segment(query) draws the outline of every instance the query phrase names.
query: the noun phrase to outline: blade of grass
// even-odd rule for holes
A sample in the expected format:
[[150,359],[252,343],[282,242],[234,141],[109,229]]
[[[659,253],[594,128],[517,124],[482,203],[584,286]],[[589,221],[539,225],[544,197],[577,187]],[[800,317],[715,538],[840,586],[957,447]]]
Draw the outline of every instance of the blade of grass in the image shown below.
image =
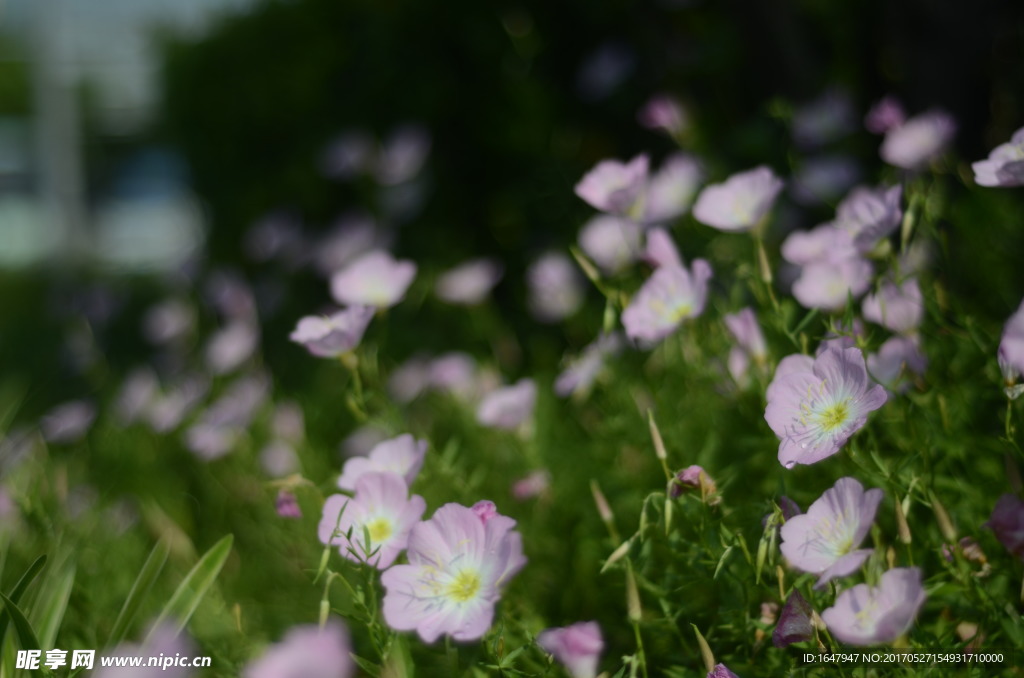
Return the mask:
[[165,541],[161,539],[157,543],[147,558],[134,582],[114,624],[113,628],[107,640],[107,647],[113,647],[122,641],[128,629],[136,617],[141,606],[163,568],[169,555],[169,547]]
[[175,631],[180,633],[214,582],[230,553],[233,541],[233,535],[228,534],[220,540],[203,555],[181,583],[161,612],[149,635],[170,618],[174,619]]
[[[38,557],[29,567],[16,584],[9,597],[14,603],[17,603],[29,585],[36,577],[46,563],[47,557],[45,554]],[[7,627],[10,621],[10,616],[5,608],[0,614],[0,642],[2,642],[6,632]]]
[[33,605],[32,614],[34,625],[42,648],[52,648],[66,611],[76,575],[76,569],[73,563],[69,563],[56,572],[52,570],[46,586],[40,589],[40,593]]
[[4,603],[7,612],[13,622],[19,638],[21,649],[30,650],[34,650],[41,649],[36,635],[25,616],[17,605],[8,597],[0,592],[0,600]]

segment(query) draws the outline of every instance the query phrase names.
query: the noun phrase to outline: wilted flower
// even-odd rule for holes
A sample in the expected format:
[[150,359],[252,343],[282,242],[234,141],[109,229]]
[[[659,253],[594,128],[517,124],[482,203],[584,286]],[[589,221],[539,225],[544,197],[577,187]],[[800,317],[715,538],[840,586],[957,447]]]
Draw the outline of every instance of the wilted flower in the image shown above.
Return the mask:
[[1007,385],[1011,386],[1024,371],[1024,302],[1022,302],[1015,313],[1009,318],[1005,324],[998,350],[998,362]]
[[781,612],[778,623],[772,634],[773,645],[777,648],[784,648],[794,643],[810,640],[813,636],[812,616],[813,610],[809,602],[802,596],[798,590],[794,589],[788,598]]
[[428,445],[427,440],[415,440],[411,434],[405,434],[376,443],[366,457],[357,456],[346,461],[342,473],[337,482],[339,489],[354,491],[361,475],[371,472],[389,472],[403,477],[407,485],[411,486],[423,465]]
[[439,298],[450,303],[465,305],[474,305],[483,301],[491,290],[503,276],[503,267],[499,262],[485,258],[480,258],[467,261],[449,270],[439,277],[436,283],[435,292]]
[[857,298],[866,292],[870,285],[872,267],[869,262],[858,257],[854,257],[835,262],[819,261],[806,265],[793,285],[792,292],[797,301],[806,308],[834,311],[844,308],[849,297]]
[[92,425],[97,415],[97,408],[93,403],[83,400],[76,400],[59,405],[42,417],[40,421],[40,427],[43,437],[47,442],[63,444],[76,442],[84,436]]
[[912,170],[921,168],[946,149],[955,134],[956,124],[951,116],[941,111],[930,111],[909,119],[901,125],[889,129],[886,133],[880,151],[882,159],[889,164],[905,169]]
[[906,391],[910,382],[904,378],[913,375],[923,375],[927,367],[927,358],[921,351],[918,338],[897,336],[889,339],[881,345],[877,353],[868,355],[866,363],[868,371],[874,380],[886,387],[889,391],[899,393]]
[[538,496],[547,490],[550,484],[550,474],[545,470],[536,470],[515,482],[512,487],[512,494],[515,499],[522,501]]
[[678,101],[665,94],[658,94],[651,97],[637,114],[638,121],[646,128],[655,130],[662,129],[672,136],[677,136],[686,129],[689,123],[685,111]]
[[779,460],[787,469],[797,464],[811,464],[837,453],[847,440],[866,423],[868,413],[881,407],[886,401],[885,389],[879,385],[870,386],[863,355],[859,349],[830,347],[814,360],[810,370],[800,369],[800,365],[793,364],[793,372],[780,374],[778,370],[767,391],[766,421],[780,439]]
[[669,483],[669,495],[673,500],[685,493],[695,490],[700,492],[702,501],[710,505],[716,505],[722,500],[717,494],[716,484],[709,474],[699,465],[692,465],[679,471]]
[[348,678],[355,673],[355,665],[350,655],[351,649],[347,628],[339,621],[333,619],[322,629],[315,625],[292,627],[281,643],[271,646],[261,658],[249,664],[242,674],[242,678]]
[[577,391],[587,389],[597,377],[604,366],[606,357],[616,354],[623,348],[623,340],[620,333],[613,333],[608,335],[603,335],[587,346],[582,352],[557,378],[554,385],[554,391],[558,396],[565,397]]
[[374,314],[374,308],[367,306],[353,306],[329,316],[304,316],[289,337],[291,341],[304,345],[311,354],[321,357],[335,357],[353,350],[359,343]]
[[417,271],[416,263],[406,260],[396,261],[387,251],[375,250],[361,256],[331,278],[331,294],[340,303],[348,305],[363,305],[381,308],[388,308],[398,303],[403,298]]
[[883,574],[878,587],[871,587],[866,584],[860,584],[844,591],[837,598],[834,606],[822,612],[821,617],[834,637],[844,643],[860,646],[892,642],[909,629],[926,596],[921,581],[921,571],[918,567],[892,569]]
[[867,114],[865,121],[865,127],[874,134],[883,134],[894,128],[903,124],[906,119],[906,114],[901,104],[893,97],[887,96],[874,104]]
[[860,482],[850,477],[843,477],[812,504],[806,513],[787,519],[780,532],[782,540],[781,551],[791,565],[802,571],[820,575],[815,588],[820,588],[832,579],[848,575],[857,570],[870,554],[872,549],[856,549],[867,535],[884,494],[879,488],[865,491]]
[[515,429],[527,419],[533,412],[537,394],[536,383],[531,379],[525,378],[520,380],[514,385],[500,388],[486,395],[480,403],[476,412],[478,422],[486,426],[503,429]]
[[411,529],[421,518],[426,507],[424,499],[418,495],[409,496],[409,490],[401,475],[389,472],[369,472],[361,475],[355,485],[355,498],[333,494],[325,501],[318,532],[321,543],[339,546],[340,554],[350,560],[368,563],[379,569],[387,569],[405,547]]
[[644,223],[663,223],[674,219],[684,214],[689,209],[703,174],[699,162],[693,157],[683,153],[674,153],[666,158],[659,169],[647,181],[642,199],[642,209],[638,210],[637,218]]
[[635,261],[639,255],[642,232],[640,225],[628,219],[603,214],[599,214],[588,221],[583,227],[578,238],[581,249],[605,274],[614,274],[622,270]]
[[380,579],[386,590],[382,612],[388,625],[395,630],[416,630],[424,642],[431,643],[444,634],[458,641],[471,641],[482,637],[491,626],[496,605],[506,584],[526,563],[519,533],[514,531],[515,520],[497,514],[484,522],[472,508],[450,503],[439,508],[431,519],[413,527],[408,541],[407,554],[408,564],[396,565],[385,572]]
[[649,159],[647,155],[639,155],[626,164],[616,160],[604,160],[599,163],[581,179],[575,188],[576,195],[598,210],[612,214],[626,216],[633,210],[645,187],[649,168]]
[[275,501],[275,507],[277,514],[281,517],[291,519],[299,519],[303,516],[296,497],[293,493],[281,489],[278,494]]
[[754,169],[732,175],[724,183],[708,185],[701,192],[693,208],[693,215],[699,221],[723,231],[745,231],[754,227],[769,211],[783,185],[782,181],[767,166],[761,166]]
[[536,642],[541,648],[554,656],[556,660],[563,664],[573,678],[596,678],[598,664],[604,645],[599,625],[595,622],[579,622],[567,627],[546,629],[537,635]]
[[1024,127],[1016,131],[1011,138],[1010,142],[999,145],[990,153],[988,159],[971,164],[975,174],[975,180],[978,185],[992,187],[1007,187],[1024,185]]
[[854,189],[837,207],[835,226],[850,233],[858,250],[862,253],[867,253],[881,240],[896,230],[902,221],[903,213],[900,205],[902,193],[902,187],[898,185],[887,188],[883,186],[873,189],[862,186]]
[[714,666],[711,671],[708,672],[706,678],[739,678],[736,674],[723,664],[719,663]]
[[646,246],[641,258],[652,267],[671,266],[683,267],[684,263],[668,231],[659,227],[652,227],[646,231]]
[[259,343],[259,334],[257,329],[250,321],[243,319],[232,320],[226,327],[217,331],[209,340],[205,349],[205,361],[207,366],[213,374],[220,375],[230,373],[239,367],[255,353]]
[[531,264],[526,274],[529,291],[529,308],[537,319],[543,322],[556,322],[575,313],[583,303],[584,292],[580,276],[573,263],[564,255],[552,252],[543,255]]
[[923,318],[924,304],[921,290],[915,278],[908,278],[898,285],[888,279],[883,283],[877,294],[870,294],[865,297],[862,307],[863,318],[881,325],[897,333],[906,333],[919,327]]
[[662,266],[656,269],[636,293],[622,313],[621,319],[629,339],[651,346],[674,332],[685,319],[699,316],[703,312],[707,293],[707,284],[712,275],[711,267],[704,259],[696,259],[692,265],[692,272],[681,266]]
[[984,525],[992,529],[999,541],[1015,556],[1024,561],[1024,500],[1010,493],[1002,495],[996,504],[989,520]]

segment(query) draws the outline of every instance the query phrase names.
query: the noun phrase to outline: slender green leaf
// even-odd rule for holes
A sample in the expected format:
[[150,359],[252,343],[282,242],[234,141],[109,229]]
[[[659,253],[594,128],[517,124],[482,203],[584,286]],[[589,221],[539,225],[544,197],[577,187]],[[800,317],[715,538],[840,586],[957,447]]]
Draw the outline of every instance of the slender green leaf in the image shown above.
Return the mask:
[[8,597],[0,592],[0,599],[4,603],[6,610],[13,622],[18,635],[20,644],[22,649],[31,650],[41,649],[36,635],[25,616],[17,605]]
[[370,675],[380,675],[381,671],[381,667],[378,665],[353,653],[348,654],[359,667]]
[[121,642],[138,613],[142,603],[151,589],[163,567],[169,554],[169,548],[166,542],[161,539],[154,547],[147,558],[133,584],[115,622],[112,630],[107,640],[107,646],[114,646]]
[[37,631],[38,638],[43,648],[52,648],[65,614],[76,576],[76,569],[74,564],[69,563],[57,570],[52,570],[45,587],[41,587],[38,597],[34,602],[31,614],[34,627]]
[[177,633],[182,630],[216,579],[230,553],[234,537],[229,534],[220,540],[204,554],[182,582],[163,609],[153,627],[154,630],[162,626],[165,621],[172,619]]
[[[29,567],[16,584],[9,597],[15,603],[19,602],[21,597],[29,585],[39,573],[45,564],[47,557],[45,554],[38,557]],[[2,642],[6,632],[10,617],[6,609],[0,612],[0,642]]]

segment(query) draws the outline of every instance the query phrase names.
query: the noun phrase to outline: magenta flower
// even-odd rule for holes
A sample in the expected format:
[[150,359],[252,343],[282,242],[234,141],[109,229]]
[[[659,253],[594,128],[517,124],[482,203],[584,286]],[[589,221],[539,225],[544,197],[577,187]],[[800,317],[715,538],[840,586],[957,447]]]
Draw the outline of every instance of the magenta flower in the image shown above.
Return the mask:
[[668,231],[659,227],[651,227],[646,234],[646,246],[641,258],[652,267],[671,266],[683,267],[684,263]]
[[637,115],[639,123],[648,129],[665,131],[671,136],[677,136],[688,127],[688,119],[685,111],[678,101],[665,94],[659,94],[651,97]]
[[365,457],[354,457],[346,461],[342,473],[337,482],[339,489],[354,491],[361,475],[371,472],[385,472],[397,474],[402,477],[407,485],[411,486],[423,465],[428,445],[427,440],[415,440],[411,434],[404,434],[397,437],[376,443]]
[[289,339],[306,347],[311,354],[321,357],[335,357],[353,350],[359,343],[374,314],[374,308],[367,306],[353,306],[329,316],[308,316],[301,319]]
[[278,515],[283,518],[294,519],[299,519],[303,516],[296,497],[293,493],[282,490],[278,494],[275,501],[275,508]]
[[669,483],[668,491],[670,498],[676,499],[686,493],[697,490],[701,495],[701,499],[710,505],[717,505],[721,500],[717,493],[717,487],[711,476],[700,465],[691,465],[679,471]]
[[793,283],[792,294],[803,307],[811,309],[816,308],[831,311],[840,310],[845,307],[849,296],[857,298],[864,294],[870,286],[872,267],[869,261],[855,257],[836,262],[820,261],[809,264],[802,269],[799,278]]
[[1007,321],[1004,328],[998,350],[998,359],[999,365],[1008,386],[1012,385],[1024,371],[1024,302],[1022,302],[1018,309]]
[[706,186],[699,195],[693,209],[694,216],[698,221],[723,231],[746,231],[754,227],[769,211],[783,185],[782,181],[767,166],[761,166],[754,169],[732,175],[723,183]]
[[781,550],[790,565],[802,571],[819,575],[815,588],[823,587],[829,580],[849,575],[858,569],[871,553],[873,549],[857,549],[868,533],[883,496],[882,489],[865,490],[855,478],[846,477],[840,479],[808,508],[808,512],[788,518],[779,531],[782,539]]
[[325,501],[318,531],[321,543],[339,546],[339,551],[343,557],[358,562],[366,562],[382,570],[388,568],[405,548],[409,533],[422,516],[426,506],[424,499],[418,495],[409,496],[408,486],[399,474],[384,472],[370,472],[362,475],[357,482],[354,499],[344,495],[332,495]]
[[355,674],[355,665],[350,655],[351,649],[348,631],[340,621],[332,619],[322,631],[316,624],[291,628],[282,642],[272,646],[257,660],[249,664],[242,674],[242,678],[348,678]]
[[536,638],[537,645],[554,656],[556,660],[563,664],[573,678],[595,678],[600,655],[605,647],[599,625],[593,622],[579,622],[567,627],[545,629]]
[[780,376],[778,371],[767,391],[766,421],[780,439],[779,460],[787,469],[797,464],[812,464],[837,453],[850,437],[866,423],[868,413],[881,407],[886,401],[885,389],[879,385],[870,386],[863,355],[859,349],[830,347],[814,360],[811,369],[807,371],[796,369]]
[[504,269],[500,263],[491,259],[481,258],[465,262],[445,272],[437,281],[435,288],[435,292],[439,298],[450,303],[471,306],[479,303],[484,300],[503,275]]
[[628,163],[624,163],[614,160],[606,160],[599,163],[589,172],[582,179],[575,187],[576,194],[582,199],[598,210],[612,214],[626,216],[633,210],[644,190],[649,168],[649,160],[647,155],[639,155]]
[[520,380],[514,385],[500,388],[486,395],[480,403],[476,411],[477,421],[485,426],[502,429],[514,429],[527,420],[533,412],[537,393],[536,383],[531,379],[525,378]]
[[956,124],[952,117],[944,112],[935,110],[923,113],[908,120],[901,125],[891,128],[886,133],[880,151],[881,156],[884,161],[897,167],[910,170],[920,169],[945,150],[951,141],[956,131]]
[[901,223],[903,216],[901,205],[902,187],[898,185],[889,188],[883,187],[872,189],[863,186],[853,189],[847,197],[837,206],[835,226],[850,233],[859,252],[864,253],[870,252],[878,242],[896,230]]
[[621,271],[634,262],[639,255],[642,230],[640,225],[628,219],[603,214],[599,214],[589,220],[583,227],[578,237],[581,250],[606,274],[612,275]]
[[711,671],[707,672],[706,678],[740,678],[734,673],[728,667],[721,663],[714,665]]
[[886,96],[872,106],[865,119],[865,127],[874,134],[884,134],[890,130],[903,124],[906,119],[906,114],[901,104],[894,97]]
[[363,305],[381,308],[388,308],[400,302],[416,274],[417,268],[415,263],[407,260],[396,261],[388,252],[381,250],[373,250],[361,256],[331,278],[331,293],[335,300],[342,304],[351,305]]
[[883,574],[878,587],[871,587],[866,584],[860,584],[842,592],[836,600],[834,606],[823,611],[821,617],[834,637],[846,644],[861,646],[892,642],[908,630],[926,597],[921,580],[921,571],[918,567],[892,569]]
[[978,185],[992,187],[1007,187],[1024,185],[1024,126],[1015,132],[1008,143],[1001,144],[990,153],[988,159],[971,164],[975,174],[975,180]]
[[520,535],[514,531],[515,520],[497,514],[485,521],[471,508],[451,503],[438,509],[432,518],[413,527],[408,543],[407,554],[408,564],[395,565],[382,574],[381,581],[386,590],[383,605],[384,619],[391,628],[399,631],[416,630],[423,642],[432,643],[443,634],[459,641],[471,641],[482,637],[492,625],[495,607],[506,584],[526,563]]
[[984,526],[992,529],[999,541],[1015,556],[1024,561],[1024,501],[1012,494],[1007,493],[1002,495],[996,504],[989,520]]
[[616,354],[623,348],[623,339],[620,333],[615,333],[608,335],[603,335],[587,346],[577,358],[570,362],[568,366],[557,378],[554,385],[554,392],[561,397],[565,397],[577,391],[584,391],[590,387],[604,367],[606,358]]
[[865,319],[883,326],[897,333],[906,333],[916,329],[920,326],[924,313],[924,304],[920,288],[915,278],[907,278],[900,286],[889,280],[883,283],[878,293],[866,296],[862,305],[862,311]]
[[866,363],[868,371],[873,379],[884,386],[892,393],[903,393],[911,386],[908,377],[924,375],[929,360],[921,351],[917,337],[895,336],[884,342],[877,353],[868,355]]
[[665,223],[683,215],[689,209],[703,174],[699,162],[691,156],[681,153],[674,153],[666,158],[657,172],[648,180],[643,198],[643,205],[638,218],[645,223]]
[[664,266],[657,268],[636,293],[622,313],[621,319],[629,339],[650,346],[660,341],[675,331],[684,320],[699,316],[703,311],[707,294],[707,284],[712,275],[711,267],[704,259],[698,259],[693,262],[692,272],[681,266]]
[[573,263],[565,255],[551,252],[541,256],[527,270],[527,280],[529,291],[529,306],[532,313],[538,320],[549,323],[561,320],[575,313],[583,303],[584,293],[580,276]]

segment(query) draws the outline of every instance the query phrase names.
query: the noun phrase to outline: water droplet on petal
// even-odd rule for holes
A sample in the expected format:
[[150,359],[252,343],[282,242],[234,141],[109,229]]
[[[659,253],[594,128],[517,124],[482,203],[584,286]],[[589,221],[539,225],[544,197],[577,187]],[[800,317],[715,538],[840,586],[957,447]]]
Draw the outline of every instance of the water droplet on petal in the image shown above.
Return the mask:
[[787,469],[792,469],[795,465],[795,461],[791,460],[784,463],[784,467]]

